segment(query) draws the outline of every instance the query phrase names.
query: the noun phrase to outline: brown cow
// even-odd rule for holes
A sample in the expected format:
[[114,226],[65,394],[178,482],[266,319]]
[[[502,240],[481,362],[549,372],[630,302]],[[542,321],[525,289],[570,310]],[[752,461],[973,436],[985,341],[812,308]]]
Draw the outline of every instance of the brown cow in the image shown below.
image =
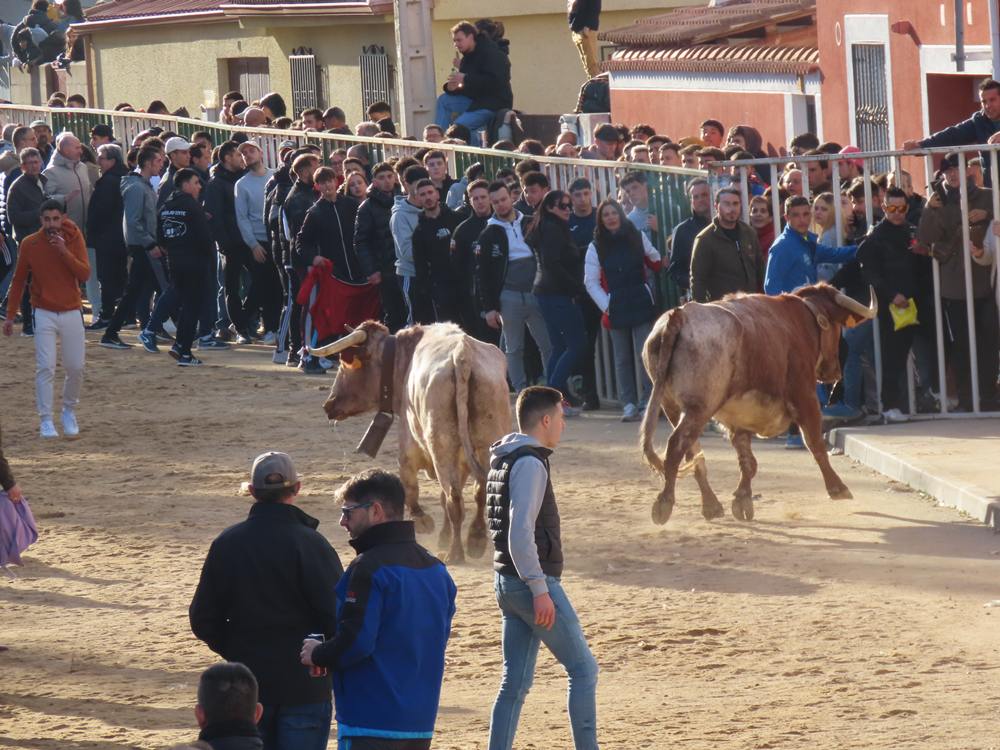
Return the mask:
[[[751,483],[758,466],[751,450],[751,435],[775,436],[796,422],[821,471],[830,498],[851,498],[851,493],[831,467],[821,432],[821,413],[815,390],[816,381],[836,382],[841,376],[838,352],[842,325],[876,317],[874,291],[868,308],[822,283],[777,296],[737,294],[709,304],[690,303],[666,313],[658,320],[643,349],[643,361],[654,387],[641,428],[641,445],[647,463],[665,478],[664,487],[652,507],[653,522],[664,524],[674,508],[676,476],[693,468],[702,496],[702,514],[707,520],[725,514],[710,485],[698,438],[711,417],[727,429],[738,456],[741,478],[732,503],[733,516],[746,521],[754,518]],[[663,459],[655,452],[652,442],[660,406],[674,427]],[[680,470],[683,457],[688,463]]]
[[[460,534],[463,517],[463,488],[468,477],[474,476],[477,510],[469,529],[467,544],[470,556],[482,556],[487,540],[485,523],[486,481],[490,445],[509,431],[511,419],[505,357],[495,346],[475,340],[454,324],[407,327],[396,335],[392,381],[392,411],[399,419],[399,469],[411,516],[420,532],[432,532],[435,522],[419,505],[417,474],[421,469],[440,483],[444,520],[438,541],[442,549],[448,548],[448,562],[461,562],[465,558]],[[346,337],[313,353],[321,356],[341,352],[341,365],[323,408],[331,421],[379,410],[383,354],[390,335],[385,326],[369,320]]]

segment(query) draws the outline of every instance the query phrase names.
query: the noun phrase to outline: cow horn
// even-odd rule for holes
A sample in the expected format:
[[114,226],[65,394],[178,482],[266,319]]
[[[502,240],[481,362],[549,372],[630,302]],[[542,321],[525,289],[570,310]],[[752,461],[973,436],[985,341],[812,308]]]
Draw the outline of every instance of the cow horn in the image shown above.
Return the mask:
[[367,331],[359,329],[334,342],[321,347],[308,349],[310,354],[323,357],[341,352],[351,347],[363,344],[367,338]]
[[836,303],[852,312],[854,314],[866,319],[874,319],[879,311],[874,289],[870,285],[870,301],[868,306],[866,307],[852,298],[839,292],[835,296]]

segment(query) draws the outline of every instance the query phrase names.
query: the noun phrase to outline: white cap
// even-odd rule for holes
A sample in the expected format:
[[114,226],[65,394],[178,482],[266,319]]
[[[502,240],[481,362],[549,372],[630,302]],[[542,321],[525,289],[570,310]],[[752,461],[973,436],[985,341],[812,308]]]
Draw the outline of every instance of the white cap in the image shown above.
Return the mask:
[[171,152],[182,150],[188,150],[192,145],[184,138],[177,136],[168,139],[165,144],[165,153],[169,155]]

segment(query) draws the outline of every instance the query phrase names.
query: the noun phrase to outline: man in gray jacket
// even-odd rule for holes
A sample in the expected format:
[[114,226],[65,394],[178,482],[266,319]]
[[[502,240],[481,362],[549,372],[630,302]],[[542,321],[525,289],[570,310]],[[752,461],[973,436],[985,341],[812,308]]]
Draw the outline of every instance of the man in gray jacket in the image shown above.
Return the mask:
[[162,260],[164,253],[157,243],[156,193],[150,181],[153,176],[159,174],[163,163],[163,157],[157,148],[143,148],[137,156],[137,172],[132,172],[121,179],[121,189],[124,209],[123,222],[124,235],[131,262],[125,289],[100,343],[104,348],[127,349],[132,346],[121,341],[119,331],[128,318],[134,314],[138,297],[144,286],[155,281],[163,292],[167,285],[163,270]]
[[414,165],[407,168],[401,177],[405,194],[396,196],[390,218],[390,228],[395,246],[396,256],[396,270],[400,286],[408,308],[407,325],[434,322],[432,311],[414,309],[411,289],[416,275],[412,252],[412,242],[413,234],[422,212],[416,197],[416,185],[420,180],[429,178],[429,174],[423,166]]
[[87,211],[93,189],[87,166],[81,162],[82,144],[72,133],[62,132],[56,139],[56,152],[52,157],[51,163],[43,172],[47,179],[47,191],[50,197],[63,203],[66,208],[66,215],[75,223],[82,233],[85,232]]
[[502,613],[503,678],[492,712],[488,750],[511,750],[519,716],[532,680],[539,646],[543,642],[567,671],[569,682],[569,715],[575,750],[597,750],[596,690],[598,666],[589,648],[577,616],[560,582],[563,560],[559,513],[550,477],[548,459],[560,441],[565,424],[560,390],[534,385],[521,391],[516,407],[519,432],[508,435],[491,447],[491,460],[487,483],[487,512],[489,532],[494,546],[495,593]]

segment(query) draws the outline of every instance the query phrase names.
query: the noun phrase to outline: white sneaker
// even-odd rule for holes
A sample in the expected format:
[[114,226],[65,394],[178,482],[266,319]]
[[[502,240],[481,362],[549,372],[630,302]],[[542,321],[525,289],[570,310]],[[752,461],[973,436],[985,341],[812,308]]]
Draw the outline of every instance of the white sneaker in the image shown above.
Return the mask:
[[172,321],[166,320],[163,324],[162,329],[171,336],[175,336],[177,331],[176,326]]
[[79,437],[79,426],[74,412],[70,410],[63,410],[62,415],[62,421],[65,438],[74,439]]
[[41,421],[40,428],[40,436],[47,439],[58,438],[59,434],[56,429],[53,420],[50,418]]
[[625,405],[621,419],[622,422],[634,422],[641,419],[641,413],[635,404],[630,403]]
[[267,330],[259,342],[266,345],[275,345],[277,341],[276,333]]
[[887,423],[904,423],[909,421],[909,416],[903,413],[898,408],[895,408],[884,411],[883,415]]

